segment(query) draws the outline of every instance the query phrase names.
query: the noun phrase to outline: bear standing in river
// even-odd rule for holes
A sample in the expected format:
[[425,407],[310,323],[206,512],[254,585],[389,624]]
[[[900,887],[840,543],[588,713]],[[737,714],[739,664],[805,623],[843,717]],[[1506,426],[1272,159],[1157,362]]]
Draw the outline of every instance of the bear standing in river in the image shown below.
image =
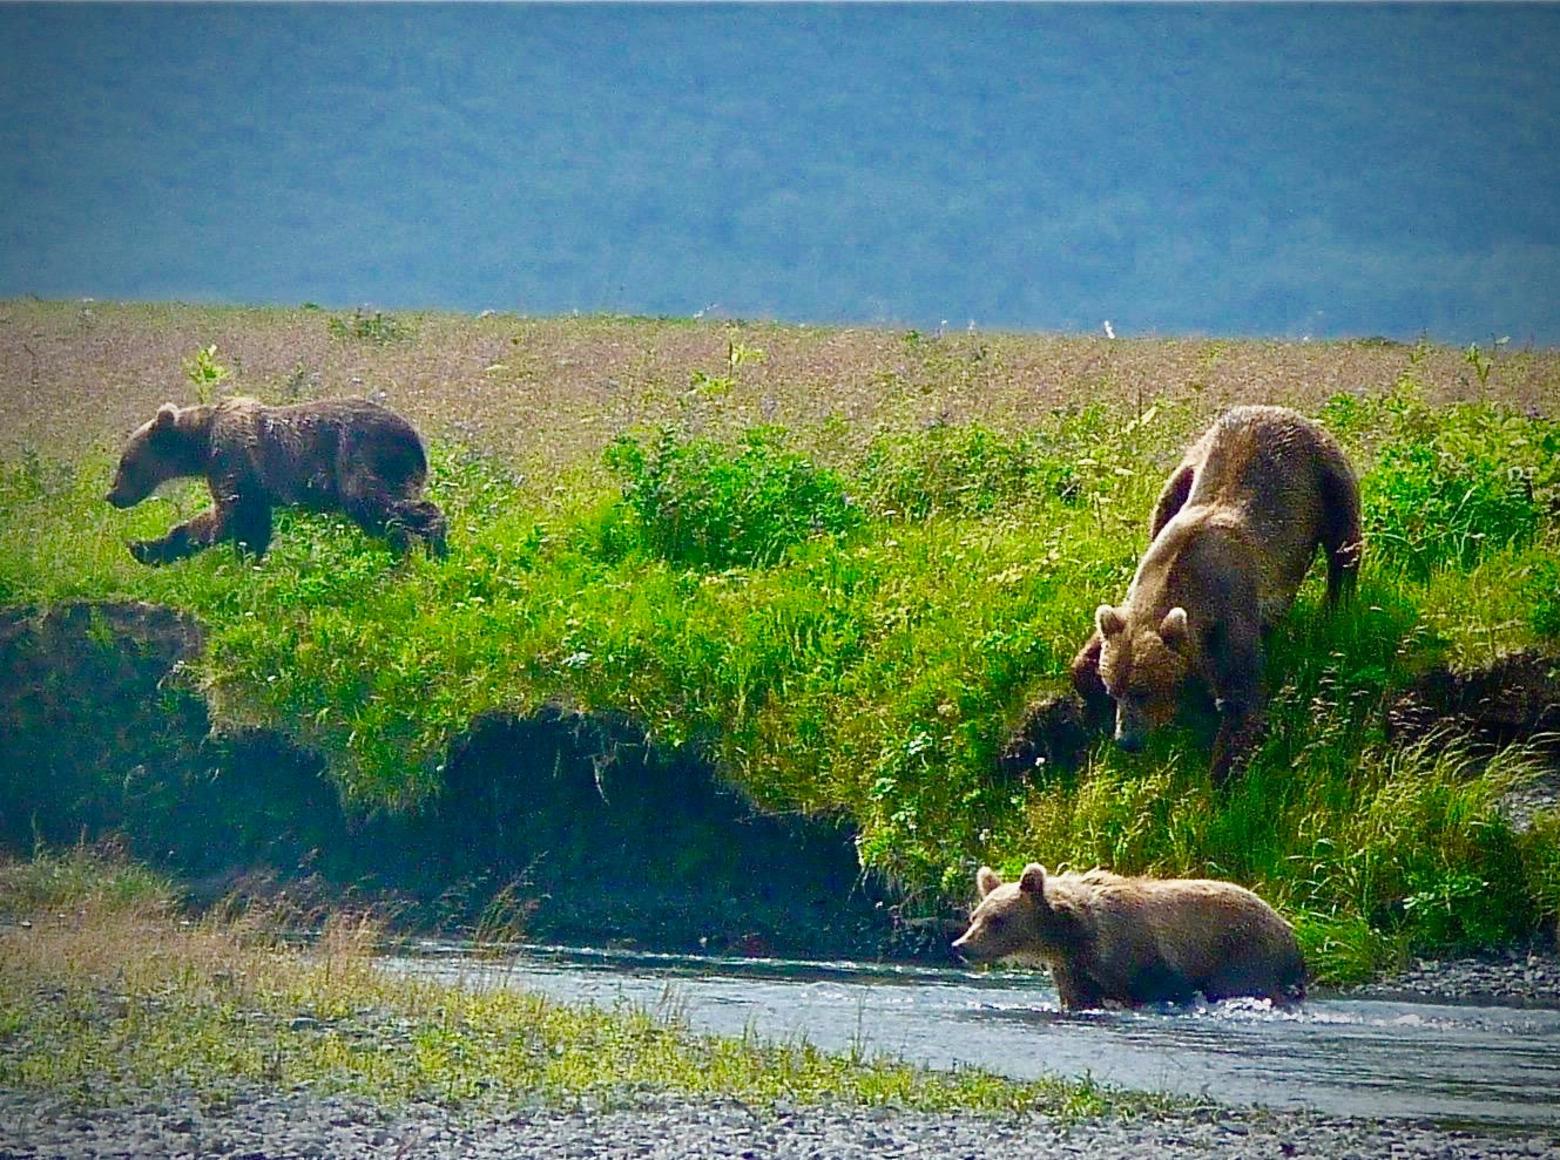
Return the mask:
[[952,944],[954,951],[971,961],[1038,960],[1050,969],[1065,1009],[1098,1007],[1107,1000],[1128,1005],[1191,1000],[1199,991],[1210,1001],[1250,995],[1279,1002],[1304,997],[1304,961],[1290,925],[1255,894],[1233,883],[1215,880],[1128,878],[1099,869],[1050,876],[1039,863],[1029,863],[1017,883],[1005,884],[989,866],[980,868],[976,881],[981,898],[965,934]]
[[273,506],[293,504],[320,511],[341,510],[366,530],[405,550],[413,534],[423,539],[431,553],[445,553],[445,518],[437,505],[420,498],[427,474],[427,459],[417,431],[396,412],[362,399],[343,399],[270,407],[249,398],[232,398],[215,404],[181,407],[165,403],[153,418],[130,436],[106,499],[122,509],[142,501],[164,482],[179,477],[205,476],[215,504],[158,539],[132,543],[129,550],[144,564],[168,564],[225,539],[262,556],[271,540]]
[[1213,782],[1220,785],[1251,749],[1261,728],[1262,632],[1289,608],[1320,543],[1328,559],[1327,593],[1330,605],[1354,587],[1362,544],[1359,493],[1355,474],[1335,440],[1316,423],[1285,407],[1241,406],[1224,413],[1188,452],[1160,493],[1152,518],[1149,545],[1121,606],[1101,605],[1096,612],[1096,630],[1072,664],[1073,683],[1092,715],[1103,716],[1114,702],[1117,742],[1130,751],[1140,748],[1147,732],[1174,717],[1182,688],[1191,677],[1200,680],[1213,695],[1220,722],[1211,764]]

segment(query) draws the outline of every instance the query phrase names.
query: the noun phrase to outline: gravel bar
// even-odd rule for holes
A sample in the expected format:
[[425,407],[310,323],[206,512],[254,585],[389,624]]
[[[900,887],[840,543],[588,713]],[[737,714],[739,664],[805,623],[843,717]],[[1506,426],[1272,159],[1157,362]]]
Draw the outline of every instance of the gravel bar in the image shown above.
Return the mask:
[[195,1097],[159,1095],[128,1106],[91,1111],[46,1095],[0,1092],[0,1158],[225,1157],[235,1160],[371,1156],[433,1158],[535,1157],[561,1160],[609,1157],[836,1158],[847,1160],[918,1157],[943,1159],[1083,1157],[1100,1160],[1176,1157],[1478,1158],[1541,1157],[1560,1160],[1560,1140],[1531,1135],[1496,1135],[1408,1122],[1329,1119],[1298,1113],[1210,1110],[1179,1115],[1063,1123],[1036,1116],[988,1117],[876,1109],[777,1107],[752,1108],[738,1102],[652,1099],[610,1108],[530,1109],[498,1115],[453,1111],[430,1103],[389,1111],[367,1100],[306,1094],[242,1093],[215,1103]]
[[1506,1005],[1560,1008],[1560,950],[1547,937],[1516,947],[1471,958],[1439,960],[1420,959],[1393,975],[1371,983],[1345,989],[1343,995],[1364,998],[1407,998]]

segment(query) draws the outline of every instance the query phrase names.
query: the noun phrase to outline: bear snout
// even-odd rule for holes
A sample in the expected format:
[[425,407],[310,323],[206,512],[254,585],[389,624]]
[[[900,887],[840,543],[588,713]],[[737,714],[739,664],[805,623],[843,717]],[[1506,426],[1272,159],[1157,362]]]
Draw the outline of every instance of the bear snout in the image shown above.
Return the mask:
[[983,962],[991,957],[983,950],[981,945],[973,939],[975,932],[972,928],[950,944],[950,953],[955,959],[971,964]]
[[116,508],[122,509],[133,506],[134,500],[120,492],[116,484],[105,495],[105,500]]

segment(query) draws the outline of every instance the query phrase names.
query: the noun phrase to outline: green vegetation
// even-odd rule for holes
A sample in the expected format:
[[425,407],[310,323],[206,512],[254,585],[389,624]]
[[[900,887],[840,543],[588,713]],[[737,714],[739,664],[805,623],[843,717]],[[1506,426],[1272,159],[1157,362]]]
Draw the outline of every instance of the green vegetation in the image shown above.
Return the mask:
[[217,388],[232,375],[230,369],[218,361],[218,349],[216,344],[209,344],[198,349],[183,365],[185,377],[191,382],[197,403],[209,404],[214,401]]
[[[1032,698],[1060,690],[1097,603],[1121,596],[1145,543],[1147,514],[1167,469],[1214,410],[1197,399],[1098,401],[1041,411],[1019,429],[971,422],[886,426],[861,438],[840,418],[727,432],[684,420],[633,431],[539,486],[514,478],[509,465],[449,441],[435,444],[433,491],[452,519],[450,559],[398,558],[341,520],[283,515],[273,553],[257,566],[222,548],[159,572],[132,563],[123,542],[159,533],[206,501],[193,487],[121,514],[99,502],[107,460],[89,457],[67,467],[33,455],[0,468],[0,603],[131,596],[190,610],[211,629],[198,678],[220,720],[262,722],[323,753],[340,791],[356,808],[407,808],[437,792],[450,743],[484,712],[525,713],[548,701],[629,715],[661,745],[698,747],[755,800],[769,808],[844,815],[859,829],[862,861],[926,908],[969,897],[976,865],[1108,866],[1123,872],[1220,875],[1254,886],[1295,921],[1316,974],[1332,982],[1370,975],[1406,952],[1501,942],[1554,915],[1558,823],[1551,812],[1518,834],[1497,804],[1537,768],[1521,748],[1488,759],[1453,742],[1405,746],[1386,736],[1386,709],[1396,694],[1437,665],[1477,666],[1518,647],[1555,648],[1560,632],[1560,424],[1484,403],[1430,404],[1416,378],[1428,353],[1413,347],[1397,383],[1375,394],[1337,396],[1320,411],[1361,469],[1369,545],[1357,601],[1330,617],[1315,576],[1269,646],[1269,731],[1246,776],[1217,794],[1207,782],[1207,737],[1172,728],[1135,756],[1099,739],[1083,767],[1003,775],[996,759]],[[918,336],[901,345],[962,384],[988,353],[953,352]],[[756,357],[731,342],[724,375],[734,392]]]
[[348,317],[332,316],[327,320],[327,330],[331,337],[339,339],[352,339],[380,344],[408,341],[414,336],[414,330],[407,322],[379,311],[368,312],[358,309]]
[[[524,1101],[630,1100],[649,1091],[733,1097],[752,1103],[830,1101],[931,1110],[1038,1111],[1065,1118],[1163,1109],[1166,1099],[1111,1091],[1086,1081],[1011,1081],[975,1069],[929,1072],[860,1050],[831,1055],[805,1042],[777,1044],[696,1035],[671,1011],[567,1005],[503,986],[449,986],[393,977],[375,965],[378,928],[367,919],[335,915],[308,949],[279,935],[297,916],[253,911],[182,920],[163,895],[122,889],[119,882],[140,872],[79,852],[22,867],[0,864],[0,912],[28,923],[0,927],[0,1086],[60,1091],[90,1105],[134,1097],[167,1084],[190,1086],[210,1101],[251,1085],[352,1094],[392,1105],[417,1099],[475,1107],[512,1107]],[[33,883],[41,878],[56,884],[41,894]]]

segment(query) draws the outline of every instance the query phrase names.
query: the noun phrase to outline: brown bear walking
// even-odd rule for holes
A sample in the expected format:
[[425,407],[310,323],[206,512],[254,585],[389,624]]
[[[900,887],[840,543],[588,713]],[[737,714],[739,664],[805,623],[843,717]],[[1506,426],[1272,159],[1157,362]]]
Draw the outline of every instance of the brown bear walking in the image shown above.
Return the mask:
[[1214,784],[1221,784],[1247,755],[1261,729],[1262,632],[1289,608],[1320,543],[1328,559],[1327,595],[1331,604],[1354,587],[1362,545],[1359,493],[1355,474],[1335,440],[1317,424],[1287,407],[1241,406],[1224,413],[1189,451],[1162,490],[1152,516],[1149,545],[1121,606],[1101,605],[1096,612],[1096,630],[1072,663],[1073,684],[1092,714],[1104,715],[1114,702],[1117,742],[1130,751],[1140,748],[1147,732],[1174,717],[1182,688],[1190,677],[1202,681],[1214,697],[1220,723],[1210,767]]
[[981,898],[965,934],[953,943],[953,950],[970,961],[1037,960],[1050,968],[1065,1009],[1097,1007],[1108,1001],[1130,1005],[1191,1000],[1200,991],[1210,1002],[1241,995],[1282,1002],[1304,997],[1305,965],[1291,926],[1253,892],[1232,883],[1214,880],[1123,877],[1100,869],[1050,876],[1039,863],[1029,863],[1018,882],[1005,885],[990,867],[981,867],[976,880]]
[[414,534],[436,555],[445,552],[445,518],[436,504],[420,499],[428,471],[424,448],[414,427],[395,412],[366,400],[342,399],[272,407],[244,397],[184,408],[167,403],[129,438],[106,499],[122,509],[142,501],[164,482],[179,477],[205,476],[215,504],[158,539],[131,543],[130,550],[140,563],[167,564],[225,539],[253,553],[263,556],[272,536],[272,507],[291,503],[315,510],[341,510],[366,530],[405,550]]

